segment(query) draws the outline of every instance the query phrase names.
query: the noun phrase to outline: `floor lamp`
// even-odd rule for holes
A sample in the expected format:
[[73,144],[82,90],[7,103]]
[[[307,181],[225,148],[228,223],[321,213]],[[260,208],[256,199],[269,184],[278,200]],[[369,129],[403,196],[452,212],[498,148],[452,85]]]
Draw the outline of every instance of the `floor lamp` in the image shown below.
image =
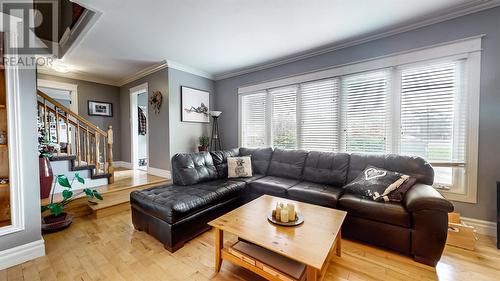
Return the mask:
[[210,111],[209,113],[213,120],[212,132],[210,146],[210,151],[213,151],[222,150],[219,136],[218,121],[218,117],[223,113],[220,111]]

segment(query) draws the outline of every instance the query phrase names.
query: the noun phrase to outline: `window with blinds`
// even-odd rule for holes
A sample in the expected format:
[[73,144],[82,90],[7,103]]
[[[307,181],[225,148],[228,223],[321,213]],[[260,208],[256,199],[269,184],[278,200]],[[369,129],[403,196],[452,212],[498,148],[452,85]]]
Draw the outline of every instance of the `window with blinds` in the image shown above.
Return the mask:
[[461,174],[460,167],[465,165],[465,144],[466,126],[465,122],[466,104],[461,85],[463,78],[463,61],[455,61],[402,69],[401,74],[401,144],[400,152],[403,154],[420,156],[436,165],[436,182],[445,186],[452,185],[457,174]]
[[343,133],[342,150],[350,152],[377,153],[385,153],[388,149],[387,145],[388,125],[390,110],[390,97],[388,91],[388,86],[390,75],[388,71],[381,71],[372,73],[363,73],[345,77],[342,78],[342,95]]
[[275,147],[291,149],[297,148],[297,123],[296,119],[297,97],[297,87],[295,86],[279,88],[268,90],[271,97],[272,105],[272,145]]
[[435,187],[448,190],[456,194],[466,194],[467,185],[477,177],[474,173],[477,160],[472,161],[474,167],[469,166],[471,161],[470,115],[475,113],[469,111],[471,101],[478,102],[468,91],[470,84],[471,71],[470,56],[455,59],[423,62],[417,64],[397,65],[388,68],[305,82],[283,87],[273,88],[240,96],[241,120],[241,145],[252,147],[272,146],[281,148],[358,153],[393,153],[406,155],[421,156],[433,165],[435,173]]
[[339,151],[339,106],[338,79],[335,78],[305,83],[300,86],[300,122],[299,126],[300,140],[300,147],[307,150],[326,151]]
[[241,121],[241,144],[245,147],[262,147],[267,145],[266,136],[266,102],[267,92],[259,92],[249,95],[245,95],[241,97],[240,107]]

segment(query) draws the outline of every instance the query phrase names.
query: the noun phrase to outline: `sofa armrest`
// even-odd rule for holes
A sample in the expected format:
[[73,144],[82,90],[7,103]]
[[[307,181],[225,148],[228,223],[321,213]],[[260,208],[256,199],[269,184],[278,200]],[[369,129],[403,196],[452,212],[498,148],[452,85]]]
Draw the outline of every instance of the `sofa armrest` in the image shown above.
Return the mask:
[[452,212],[454,208],[451,202],[444,198],[436,189],[431,186],[419,183],[416,183],[406,194],[404,203],[406,208],[409,212],[415,212],[423,210],[432,210],[441,211],[447,213]]

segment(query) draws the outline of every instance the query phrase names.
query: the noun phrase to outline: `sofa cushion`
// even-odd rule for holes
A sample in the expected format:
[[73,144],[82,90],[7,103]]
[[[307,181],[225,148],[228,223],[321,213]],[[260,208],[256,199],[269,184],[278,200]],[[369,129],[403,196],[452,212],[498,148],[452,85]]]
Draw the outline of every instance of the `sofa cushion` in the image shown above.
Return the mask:
[[230,179],[234,181],[239,181],[247,183],[249,183],[251,182],[259,179],[265,177],[265,175],[259,174],[253,174],[253,176],[251,177],[242,178],[238,178]]
[[262,194],[266,194],[273,195],[281,197],[285,197],[287,194],[287,190],[291,187],[299,183],[299,180],[271,176],[267,176],[254,181],[249,183],[251,193]]
[[272,176],[288,178],[293,179],[301,179],[304,166],[307,156],[308,152],[303,150],[288,150],[276,148],[273,154],[270,165],[267,175]]
[[400,173],[411,176],[416,178],[418,182],[429,185],[433,185],[434,175],[434,171],[431,165],[427,161],[420,157],[412,156],[404,156],[392,154],[383,155],[359,154],[354,153],[350,155],[350,161],[347,182],[351,182],[353,180],[369,165]]
[[312,151],[308,153],[304,169],[303,180],[322,184],[340,186],[344,185],[346,183],[347,173],[349,165],[349,154],[345,153],[322,152]]
[[239,151],[238,147],[233,149],[216,151],[211,151],[210,154],[213,160],[213,162],[216,168],[218,173],[218,177],[221,178],[226,179],[228,176],[227,158],[230,157],[234,157],[239,156]]
[[196,153],[178,153],[172,157],[172,161],[173,183],[177,185],[192,185],[198,183],[217,179],[218,175],[211,156],[208,152],[200,152]]
[[273,154],[273,148],[240,148],[240,156],[251,156],[252,165],[252,169],[253,173],[266,175],[268,170],[270,161]]
[[411,228],[410,215],[402,205],[403,204],[391,202],[379,202],[366,199],[350,194],[345,194],[340,198],[339,203],[340,209],[347,211],[349,216],[353,216],[399,226]]
[[156,187],[139,191],[132,192],[130,196],[130,201],[133,206],[140,209],[144,213],[149,214],[170,224],[173,224],[191,215],[199,212],[205,209],[239,196],[245,188],[246,184],[243,182],[232,181],[220,179],[221,180],[210,181],[188,186],[184,186],[172,185]]
[[340,187],[336,187],[328,185],[321,184],[310,182],[301,182],[296,185],[292,186],[287,192],[290,199],[304,202],[323,206],[333,208],[335,208],[340,197],[343,193],[343,189]]

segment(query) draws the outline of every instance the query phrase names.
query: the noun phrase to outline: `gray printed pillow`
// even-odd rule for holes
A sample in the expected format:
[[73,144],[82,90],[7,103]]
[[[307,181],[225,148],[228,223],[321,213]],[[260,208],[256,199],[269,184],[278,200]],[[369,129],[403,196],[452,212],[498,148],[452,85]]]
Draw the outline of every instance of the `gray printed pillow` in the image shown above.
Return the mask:
[[399,188],[409,177],[409,176],[379,168],[369,165],[352,181],[344,187],[346,193],[348,193],[356,195],[376,201],[389,201],[388,195],[393,191]]
[[228,168],[228,178],[235,178],[252,177],[252,172],[251,157],[247,156],[243,156],[245,157],[229,157],[227,158]]

